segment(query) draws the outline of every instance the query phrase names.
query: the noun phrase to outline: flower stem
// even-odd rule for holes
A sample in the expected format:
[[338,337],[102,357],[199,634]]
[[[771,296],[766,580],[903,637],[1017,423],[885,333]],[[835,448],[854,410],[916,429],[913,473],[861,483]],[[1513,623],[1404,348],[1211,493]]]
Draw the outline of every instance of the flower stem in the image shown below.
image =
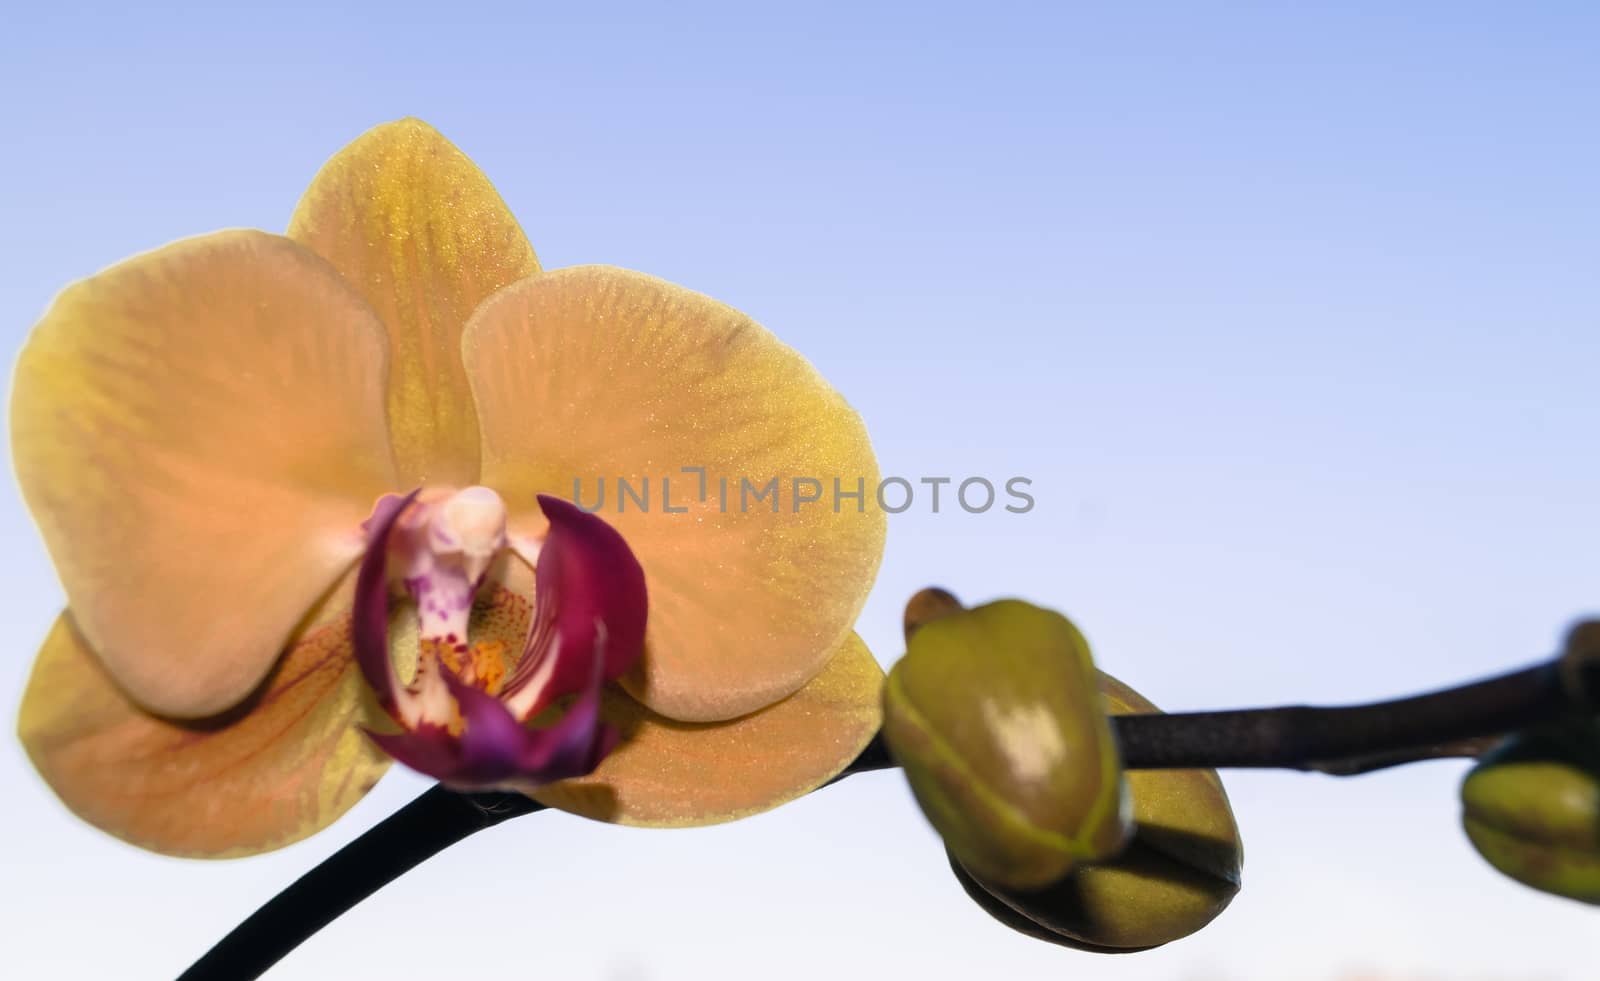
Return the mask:
[[1130,769],[1191,768],[1290,768],[1346,776],[1415,761],[1457,755],[1477,755],[1491,738],[1584,706],[1584,698],[1564,687],[1556,660],[1462,686],[1395,700],[1345,707],[1296,706],[1158,715],[1127,715],[1112,719],[1125,766]]
[[509,819],[541,810],[546,806],[517,793],[460,794],[435,785],[319,864],[254,912],[181,975],[179,981],[233,981],[256,978],[309,937],[385,885],[461,839]]
[[[1502,734],[1600,703],[1600,672],[1567,672],[1564,683],[1559,659],[1475,683],[1403,699],[1346,707],[1295,706],[1207,712],[1116,716],[1112,721],[1127,769],[1214,768],[1288,768],[1348,776],[1409,762],[1455,756],[1475,756]],[[436,785],[317,866],[251,915],[180,976],[180,981],[235,981],[259,976],[311,935],[402,874],[467,836],[515,817],[543,810],[545,806],[515,793],[460,794]],[[880,734],[837,778],[896,766]]]

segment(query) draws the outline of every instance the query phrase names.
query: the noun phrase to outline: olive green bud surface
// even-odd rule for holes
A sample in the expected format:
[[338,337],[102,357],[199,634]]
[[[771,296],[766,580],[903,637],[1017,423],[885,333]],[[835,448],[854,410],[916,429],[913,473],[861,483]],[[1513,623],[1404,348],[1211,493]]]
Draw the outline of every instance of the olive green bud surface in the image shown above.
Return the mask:
[[[1130,844],[1114,859],[1078,868],[1062,880],[1037,891],[1015,890],[989,880],[952,855],[952,866],[966,891],[1002,923],[1036,938],[1086,951],[1113,953],[1144,950],[1186,937],[1207,925],[1226,908],[1240,888],[1243,854],[1241,837],[1219,777],[1214,770],[1140,770],[1126,773],[1133,803],[1134,833]],[[1157,712],[1155,706],[1117,679],[1101,674],[1100,685],[1111,714]]]
[[1078,864],[1117,854],[1130,828],[1120,764],[1086,640],[1064,616],[1018,601],[1002,601],[963,611],[947,593],[935,616],[914,625],[905,656],[891,670],[884,691],[884,735],[895,759],[901,764],[919,804],[952,853],[977,875],[1010,888],[1033,889],[1058,880]]
[[1593,718],[1563,722],[1514,736],[1481,758],[1462,783],[1463,827],[1478,852],[1500,872],[1534,889],[1600,906],[1600,721]]

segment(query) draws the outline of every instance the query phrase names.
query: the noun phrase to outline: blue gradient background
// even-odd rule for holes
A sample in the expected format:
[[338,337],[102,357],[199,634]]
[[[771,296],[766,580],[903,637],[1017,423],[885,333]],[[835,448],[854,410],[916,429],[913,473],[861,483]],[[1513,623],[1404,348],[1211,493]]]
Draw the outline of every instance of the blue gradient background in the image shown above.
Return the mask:
[[[282,228],[302,187],[326,156],[375,122],[413,113],[436,124],[494,178],[549,267],[603,261],[663,275],[743,308],[812,358],[869,420],[886,474],[1032,476],[1039,506],[1029,515],[910,512],[892,520],[888,556],[860,630],[886,662],[897,656],[899,604],[933,580],[972,600],[1016,594],[1065,610],[1085,628],[1103,664],[1169,708],[1375,697],[1489,672],[1550,652],[1567,620],[1600,604],[1596,174],[1599,18],[1591,4],[1416,3],[1038,6],[373,5],[332,11],[288,1],[254,12],[193,5],[30,5],[6,13],[0,45],[6,152],[0,156],[0,330],[11,353],[61,286],[136,251],[221,226]],[[291,956],[272,977],[707,979],[854,977],[1285,979],[1575,979],[1592,975],[1595,912],[1510,885],[1476,858],[1457,829],[1458,764],[1433,764],[1347,781],[1280,773],[1227,775],[1248,846],[1245,892],[1207,932],[1147,955],[1096,959],[1012,935],[968,903],[898,775],[872,774],[734,827],[635,833],[548,813],[479,836],[385,890]],[[169,977],[290,879],[422,789],[398,772],[326,834],[264,858],[193,864],[136,852],[71,818],[8,740],[0,752],[0,912],[8,977]],[[0,663],[0,700],[11,713],[61,592],[18,497],[0,496],[8,654]]]

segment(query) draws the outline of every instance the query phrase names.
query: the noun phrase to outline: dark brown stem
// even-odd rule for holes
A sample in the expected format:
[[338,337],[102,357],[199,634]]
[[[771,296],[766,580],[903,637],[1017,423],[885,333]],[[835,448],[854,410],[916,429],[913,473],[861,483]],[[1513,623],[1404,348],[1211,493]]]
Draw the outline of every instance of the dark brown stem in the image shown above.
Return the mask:
[[1123,715],[1112,720],[1127,769],[1192,768],[1284,768],[1353,775],[1380,768],[1484,748],[1485,740],[1580,707],[1561,681],[1556,661],[1552,661],[1486,680],[1436,692],[1389,701],[1346,707],[1302,706],[1157,715]]
[[516,793],[460,794],[435,785],[315,867],[253,913],[182,974],[178,981],[242,981],[260,976],[303,941],[385,885],[437,853],[476,832],[516,817],[542,810],[546,806]]

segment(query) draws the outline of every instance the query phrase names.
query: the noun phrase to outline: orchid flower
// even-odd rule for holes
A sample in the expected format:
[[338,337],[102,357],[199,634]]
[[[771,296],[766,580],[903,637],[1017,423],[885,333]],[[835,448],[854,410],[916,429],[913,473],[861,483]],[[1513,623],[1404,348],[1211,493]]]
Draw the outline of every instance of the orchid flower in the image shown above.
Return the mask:
[[753,480],[807,474],[876,486],[877,468],[860,418],[803,358],[739,312],[685,288],[612,267],[542,270],[518,225],[481,171],[431,127],[408,119],[370,130],[324,165],[294,213],[287,235],[228,230],[179,242],[122,262],[63,291],[31,335],[16,365],[11,411],[15,471],[68,599],[39,652],[20,710],[19,735],[38,770],[72,812],[114,835],[157,852],[202,856],[250,854],[282,846],[328,825],[363,795],[395,758],[456,788],[511,788],[592,818],[654,827],[714,823],[769,809],[825,783],[853,758],[877,728],[881,671],[852,629],[882,554],[884,515],[870,505],[735,508],[691,493],[673,507],[590,514],[568,502],[577,481],[658,479],[686,467]]

